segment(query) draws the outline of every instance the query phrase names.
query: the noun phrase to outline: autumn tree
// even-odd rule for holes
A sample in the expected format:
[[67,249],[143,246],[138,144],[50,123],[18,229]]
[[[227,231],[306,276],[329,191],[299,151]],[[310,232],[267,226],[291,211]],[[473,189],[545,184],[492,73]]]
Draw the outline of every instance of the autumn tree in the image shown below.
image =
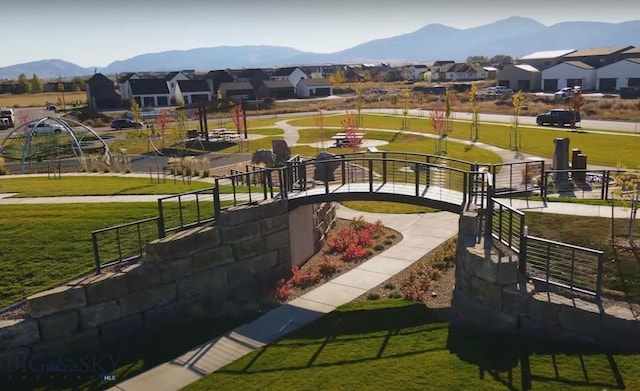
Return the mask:
[[186,131],[187,115],[183,100],[181,101],[177,110],[176,111],[176,116],[177,126],[175,127],[176,133],[177,131],[176,139],[183,140],[182,144],[186,151]]
[[79,91],[86,91],[86,81],[81,77],[74,77],[72,80],[76,85],[78,87]]
[[154,126],[158,129],[160,134],[162,137],[162,147],[165,148],[165,131],[170,121],[170,116],[169,118],[168,112],[163,110],[160,114],[155,120],[154,122]]
[[43,87],[42,82],[38,76],[34,73],[32,76],[30,83],[31,86],[30,91],[33,93],[39,93],[43,91]]
[[455,93],[452,93],[450,89],[446,89],[444,98],[445,108],[445,124],[447,133],[453,131],[453,107],[456,103],[456,97]]
[[324,111],[322,106],[319,106],[316,112],[315,117],[316,128],[318,129],[322,145],[322,149],[326,151],[326,147],[324,131],[325,122]]
[[571,112],[573,117],[573,120],[571,124],[571,128],[574,129],[576,128],[576,122],[578,122],[578,117],[581,109],[584,104],[584,99],[583,95],[581,91],[574,91],[572,95],[567,104],[567,110]]
[[342,122],[342,127],[344,132],[346,136],[347,145],[351,147],[354,152],[361,146],[364,140],[363,134],[359,130],[357,114],[349,111],[347,111],[345,117],[345,118]]
[[394,115],[398,114],[397,113],[398,96],[394,94],[390,97],[390,101],[394,109]]
[[521,147],[521,136],[519,130],[519,116],[523,106],[524,102],[524,95],[522,91],[518,91],[513,94],[512,100],[513,110],[513,117],[511,126],[513,135],[511,142],[512,147],[515,151],[519,151]]
[[333,84],[338,84],[343,83],[347,80],[346,79],[344,72],[341,67],[336,67],[333,74],[329,75],[328,80]]
[[20,74],[18,78],[18,89],[20,93],[27,93],[31,90],[31,85],[25,74]]
[[471,87],[468,94],[468,98],[471,108],[472,119],[471,120],[471,131],[470,140],[474,141],[478,141],[479,137],[479,107],[478,102],[477,87],[476,83],[471,83]]
[[[621,165],[617,165],[620,170],[614,177],[614,183],[615,187],[612,191],[613,198],[620,200],[625,208],[630,208],[630,216],[628,228],[628,241],[633,245],[634,236],[633,234],[635,227],[637,212],[640,200],[640,171],[636,170],[630,171],[629,170],[623,171]],[[613,221],[611,223],[612,230],[615,225]]]
[[436,155],[447,155],[447,145],[446,141],[447,133],[446,125],[445,108],[441,105],[437,106],[431,111],[430,116],[431,123],[434,133],[438,136],[436,139]]
[[134,97],[132,100],[131,98],[130,108],[130,112],[132,113],[134,121],[137,123],[141,122],[142,112],[142,111],[138,102]]
[[358,118],[357,116],[359,128],[360,127],[361,127],[363,122],[362,120],[362,116],[361,112],[363,105],[363,100],[362,89],[360,84],[356,84],[356,106]]

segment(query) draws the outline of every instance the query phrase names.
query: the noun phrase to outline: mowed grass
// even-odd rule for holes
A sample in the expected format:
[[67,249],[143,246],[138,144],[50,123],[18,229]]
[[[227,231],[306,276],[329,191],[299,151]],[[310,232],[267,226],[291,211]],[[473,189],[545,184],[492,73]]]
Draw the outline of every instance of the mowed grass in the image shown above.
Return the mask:
[[[0,205],[0,234],[0,308],[23,299],[28,295],[57,286],[78,276],[93,271],[94,262],[91,231],[132,222],[158,216],[158,206],[156,202],[149,203],[98,203],[58,204],[54,206],[46,204],[28,205]],[[180,215],[187,224],[196,221],[197,209],[194,202],[183,202],[181,210],[177,202],[168,202],[163,204],[165,218],[167,227],[177,227],[180,223]],[[101,249],[107,254],[112,253],[117,244],[113,241],[104,245],[111,247]],[[131,237],[122,240],[135,240],[138,236],[132,231]],[[214,213],[201,210],[201,214]],[[151,233],[157,237],[157,229]],[[152,230],[156,228],[155,224],[151,224]],[[229,203],[223,203],[223,207]]]
[[[624,386],[628,389],[640,389],[640,379],[636,374],[640,366],[640,354],[624,355],[577,346],[564,346],[541,341],[467,330],[453,326],[443,320],[444,310],[429,309],[422,304],[398,300],[382,300],[347,304],[310,325],[273,344],[257,350],[231,364],[184,388],[188,391],[205,390],[467,390],[523,390],[523,380],[531,382],[532,389],[546,391],[619,389]],[[623,384],[616,378],[619,372]]]
[[395,214],[405,214],[428,213],[438,212],[439,210],[427,207],[393,202],[363,201],[345,201],[341,203],[344,207],[364,212],[372,213]]
[[[58,92],[44,93],[28,94],[18,94],[12,95],[0,94],[0,107],[12,107],[16,108],[25,107],[37,107],[41,106],[44,107],[48,103],[56,104],[59,99],[62,103],[62,94]],[[83,105],[86,100],[86,92],[65,92],[64,97],[65,102],[69,105],[75,101],[80,101]]]
[[[14,178],[8,177],[0,178],[0,193],[20,193],[13,197],[37,197],[82,196],[129,195],[145,195],[176,194],[214,187],[212,183],[194,180],[189,183],[176,182],[168,180],[164,183],[155,183],[148,178],[105,176],[63,176],[59,179],[50,179],[46,177],[36,177]],[[230,192],[231,186],[221,186],[221,190]]]
[[[619,163],[625,167],[634,169],[638,168],[636,152],[640,147],[640,137],[633,135],[620,135],[589,132],[572,132],[568,129],[564,129],[549,127],[540,127],[520,126],[521,152],[549,158],[553,156],[554,148],[554,138],[570,138],[570,149],[577,148],[587,155],[588,163],[616,167]],[[497,146],[508,150],[512,149],[514,135],[510,125],[482,123],[479,128],[479,141],[483,143]],[[372,128],[398,130],[402,127],[402,117],[368,114],[363,114],[363,128]],[[455,121],[449,137],[469,141],[471,124],[469,122]],[[409,119],[409,131],[421,132],[435,134],[429,118],[414,118]],[[326,133],[335,132],[342,132],[341,128],[345,115],[326,116],[324,125]],[[290,125],[316,127],[316,121],[312,118],[290,121]],[[367,138],[372,138],[367,130]],[[332,130],[328,127],[337,127]]]

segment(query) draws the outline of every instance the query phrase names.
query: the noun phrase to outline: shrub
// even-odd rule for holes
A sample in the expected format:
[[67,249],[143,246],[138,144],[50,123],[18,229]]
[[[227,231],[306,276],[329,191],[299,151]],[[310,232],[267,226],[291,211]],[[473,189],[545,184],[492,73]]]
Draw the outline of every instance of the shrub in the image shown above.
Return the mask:
[[290,281],[286,281],[282,279],[277,282],[276,287],[273,294],[274,298],[279,301],[286,301],[289,297],[291,293],[292,286]]
[[343,266],[337,259],[324,255],[322,260],[319,264],[318,268],[320,273],[321,274],[326,277],[330,276],[341,271]]
[[367,294],[367,300],[379,300],[381,296],[377,293],[372,293],[374,292]]
[[294,287],[305,288],[314,284],[318,282],[321,277],[319,273],[310,269],[303,271],[296,266],[292,268],[292,275],[291,282]]
[[356,244],[352,243],[353,244],[349,245],[342,254],[341,259],[346,262],[357,261],[365,258],[371,255],[370,251]]
[[385,239],[383,242],[384,245],[390,245],[394,242],[390,239]]
[[327,244],[330,252],[344,252],[350,245],[358,242],[358,237],[356,231],[350,227],[341,229],[333,236],[327,240]]
[[[401,288],[401,291],[404,298],[408,300],[419,301],[424,301],[430,288],[434,276],[440,277],[438,271],[433,269],[430,264],[426,264],[421,264],[411,270],[410,275]],[[438,275],[434,274],[434,270],[438,273]]]
[[391,292],[388,297],[394,299],[398,299],[403,298],[403,294],[400,292],[396,290],[395,290]]
[[376,251],[383,251],[385,248],[386,247],[382,244],[377,244],[372,248]]
[[372,237],[372,233],[371,229],[367,228],[360,229],[362,230],[357,231],[357,244],[362,247],[369,247],[373,245],[374,241]]
[[384,287],[385,290],[392,290],[396,289],[396,287],[393,283],[389,282],[385,284]]

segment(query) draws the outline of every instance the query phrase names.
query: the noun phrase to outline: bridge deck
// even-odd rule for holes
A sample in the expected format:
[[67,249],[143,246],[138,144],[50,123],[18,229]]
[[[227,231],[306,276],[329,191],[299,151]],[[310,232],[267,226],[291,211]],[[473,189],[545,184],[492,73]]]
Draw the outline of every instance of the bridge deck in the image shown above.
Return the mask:
[[287,198],[291,199],[302,198],[312,196],[320,196],[324,194],[332,195],[343,194],[354,194],[358,193],[369,194],[382,194],[395,195],[405,197],[413,197],[446,203],[458,206],[462,205],[464,201],[464,197],[462,192],[448,189],[437,186],[431,186],[419,185],[417,195],[415,184],[398,183],[392,182],[393,183],[374,182],[372,192],[368,183],[329,184],[327,192],[324,185],[320,184],[310,189],[289,193]]

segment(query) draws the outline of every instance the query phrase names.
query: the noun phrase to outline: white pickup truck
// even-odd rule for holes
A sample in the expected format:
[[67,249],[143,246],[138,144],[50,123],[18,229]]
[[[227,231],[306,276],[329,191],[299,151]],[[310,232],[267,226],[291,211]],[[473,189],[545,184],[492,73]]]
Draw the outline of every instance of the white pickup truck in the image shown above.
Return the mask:
[[0,108],[0,118],[7,119],[9,127],[14,127],[15,125],[15,118],[13,109],[5,107],[1,107],[3,108]]

